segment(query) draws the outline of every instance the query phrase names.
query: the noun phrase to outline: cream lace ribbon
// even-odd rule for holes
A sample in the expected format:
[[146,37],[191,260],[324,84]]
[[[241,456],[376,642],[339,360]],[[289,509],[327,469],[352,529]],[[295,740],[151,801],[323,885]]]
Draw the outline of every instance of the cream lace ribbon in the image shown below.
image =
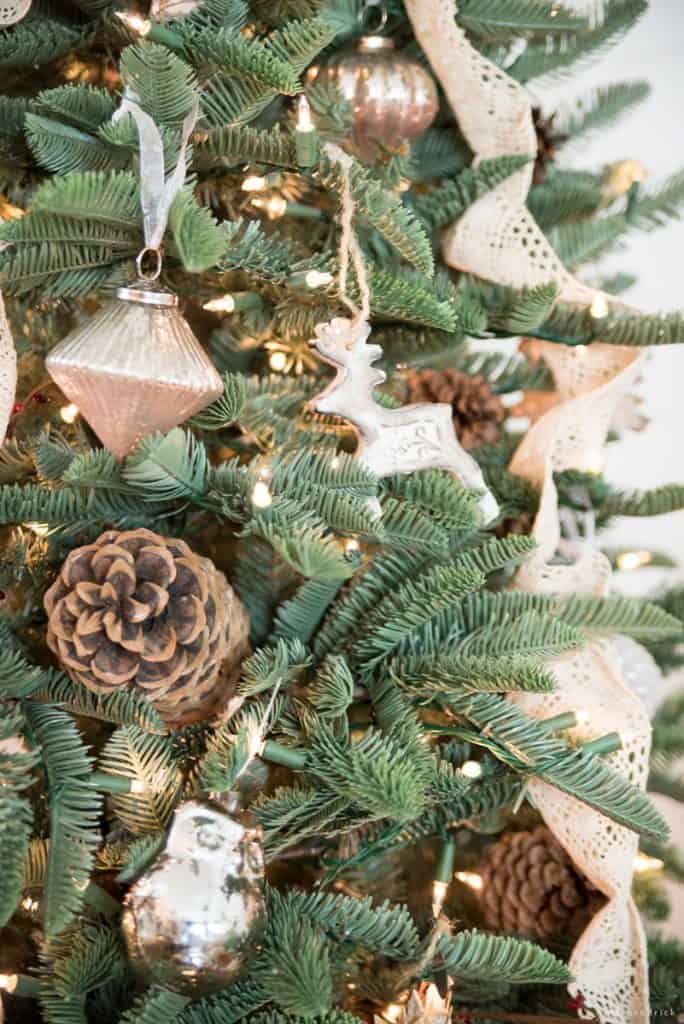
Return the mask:
[[0,445],[4,441],[15,398],[17,378],[17,364],[15,348],[7,320],[2,294],[0,292]]
[[[464,215],[444,233],[443,254],[448,265],[514,288],[530,287],[553,280],[559,285],[561,301],[589,306],[599,293],[578,281],[565,269],[524,204],[532,181],[536,141],[529,98],[524,88],[476,51],[457,24],[454,0],[404,0],[417,37],[478,160],[509,154],[527,154],[531,162],[470,206]],[[609,586],[610,566],[602,554],[587,547],[571,565],[550,565],[561,536],[553,472],[569,468],[594,470],[618,402],[638,372],[640,357],[633,349],[602,344],[572,348],[542,342],[539,347],[552,370],[561,401],[532,426],[514,457],[511,470],[541,486],[540,508],[532,531],[539,546],[518,573],[515,587],[532,592],[604,594]],[[575,979],[569,990],[584,997],[583,1017],[595,1013],[603,1024],[646,1024],[649,1014],[648,981],[644,934],[630,892],[637,835],[538,779],[529,788],[544,819],[579,867],[608,900],[587,928],[574,949],[570,964]],[[583,721],[574,732],[582,739],[617,730],[622,734],[623,747],[611,764],[638,785],[645,787],[650,746],[650,722],[643,706],[622,681],[618,653],[609,642],[595,640],[580,652],[553,663],[558,688],[550,695],[519,694],[515,702],[530,715],[543,719],[566,710],[581,711]]]

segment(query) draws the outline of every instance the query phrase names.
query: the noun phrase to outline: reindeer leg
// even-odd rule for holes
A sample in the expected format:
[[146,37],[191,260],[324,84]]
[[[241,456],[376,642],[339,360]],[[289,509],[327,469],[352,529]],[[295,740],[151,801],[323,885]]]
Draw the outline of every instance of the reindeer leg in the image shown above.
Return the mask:
[[478,505],[482,518],[482,525],[488,525],[496,519],[500,510],[496,500],[486,484],[481,470],[476,461],[457,443],[450,445],[445,458],[440,467],[452,472],[466,488],[481,492],[478,501]]

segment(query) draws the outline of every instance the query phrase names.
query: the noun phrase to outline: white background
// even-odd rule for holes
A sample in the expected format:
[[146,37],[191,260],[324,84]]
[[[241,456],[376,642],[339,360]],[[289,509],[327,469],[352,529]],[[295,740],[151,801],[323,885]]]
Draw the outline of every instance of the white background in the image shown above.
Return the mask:
[[[654,185],[684,167],[684,0],[653,0],[649,10],[621,42],[579,74],[531,90],[548,111],[598,85],[627,80],[646,79],[653,85],[650,97],[610,129],[565,150],[560,163],[594,169],[623,158],[638,158],[650,174],[644,186]],[[654,487],[664,483],[684,482],[684,345],[651,350],[640,389],[649,425],[640,433],[628,433],[620,442],[607,446],[605,476],[623,489]],[[611,270],[620,269],[638,274],[639,281],[625,296],[630,303],[648,312],[684,309],[684,219],[649,233],[635,231],[627,236],[623,250],[603,260],[601,266]],[[657,547],[684,562],[684,511],[655,519],[621,519],[602,542],[640,548]],[[664,576],[655,569],[621,575],[617,582],[621,589],[630,591],[656,585]]]
[[[648,79],[653,87],[650,97],[617,125],[581,144],[581,152],[566,151],[575,166],[591,169],[622,158],[638,158],[650,174],[645,186],[657,183],[684,166],[684,0],[651,0],[650,10],[624,39],[582,74],[538,90],[535,99],[551,112],[558,103],[595,86],[623,80]],[[640,391],[650,423],[642,433],[628,433],[620,442],[608,446],[605,463],[606,478],[624,489],[654,487],[669,482],[684,482],[684,345],[651,350]],[[684,219],[648,234],[635,232],[627,237],[625,249],[602,262],[605,267],[638,273],[640,279],[627,296],[631,304],[650,312],[684,308]],[[683,563],[679,570],[642,569],[637,572],[615,574],[615,585],[625,592],[640,593],[684,577],[684,510],[664,517],[648,519],[623,519],[601,537],[603,543],[638,548],[659,548]],[[670,920],[662,930],[684,939],[684,886],[668,884],[673,910]],[[684,806],[662,797],[657,801],[670,823],[673,841],[684,847]],[[668,689],[682,686],[682,672],[676,680],[670,677]]]

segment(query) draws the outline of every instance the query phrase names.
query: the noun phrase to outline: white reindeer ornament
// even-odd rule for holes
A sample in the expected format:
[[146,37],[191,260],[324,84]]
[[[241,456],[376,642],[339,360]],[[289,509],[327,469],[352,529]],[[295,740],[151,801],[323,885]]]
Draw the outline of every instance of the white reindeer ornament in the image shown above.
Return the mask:
[[386,380],[385,372],[371,365],[383,355],[380,345],[366,343],[371,327],[364,319],[335,318],[315,327],[316,338],[311,340],[322,359],[337,369],[337,374],[326,390],[312,400],[313,407],[320,413],[339,415],[347,419],[359,436],[356,458],[379,477],[408,473],[419,469],[438,468],[452,472],[466,488],[480,491],[479,506],[484,525],[491,522],[499,513],[497,502],[486,486],[479,466],[458,442],[454,429],[451,406],[444,403],[424,403],[407,405],[397,409],[386,409],[374,401],[372,388]]

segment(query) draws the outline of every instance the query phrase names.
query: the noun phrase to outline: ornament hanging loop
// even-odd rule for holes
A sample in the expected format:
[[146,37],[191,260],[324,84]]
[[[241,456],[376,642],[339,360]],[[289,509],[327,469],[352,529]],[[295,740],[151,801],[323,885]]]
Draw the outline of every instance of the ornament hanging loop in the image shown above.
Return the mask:
[[369,0],[359,12],[358,18],[364,34],[375,35],[381,33],[387,23],[388,17],[387,9],[384,4],[373,0]]
[[139,279],[143,281],[151,283],[159,279],[162,268],[162,252],[160,247],[150,246],[145,246],[138,254],[135,261],[136,269]]

